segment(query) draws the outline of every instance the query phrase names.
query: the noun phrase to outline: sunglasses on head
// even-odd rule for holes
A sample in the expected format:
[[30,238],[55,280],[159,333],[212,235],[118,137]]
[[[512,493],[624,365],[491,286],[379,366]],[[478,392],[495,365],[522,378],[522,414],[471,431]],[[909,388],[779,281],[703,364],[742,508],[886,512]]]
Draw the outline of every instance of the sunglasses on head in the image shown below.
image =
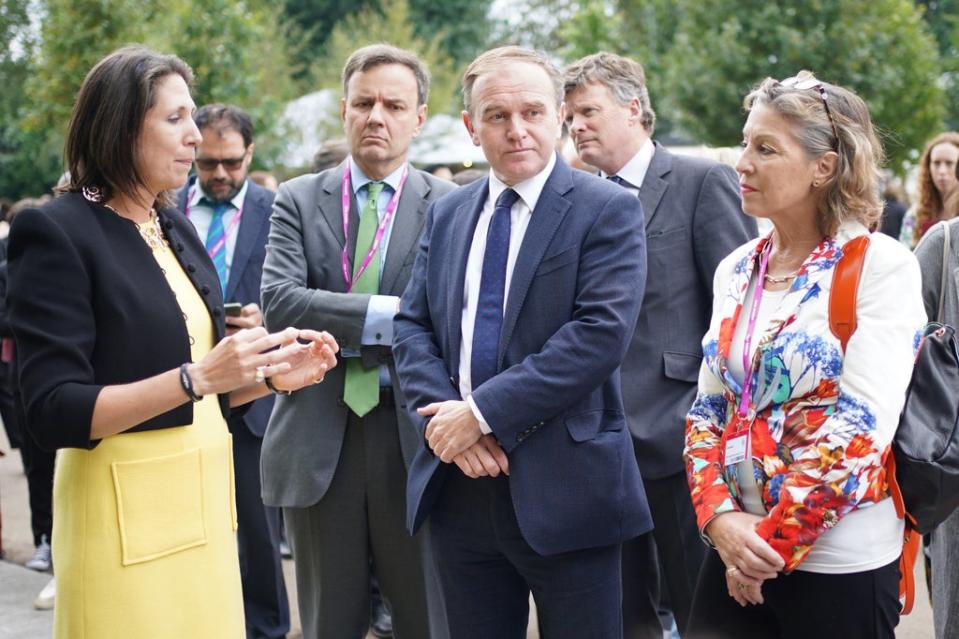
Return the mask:
[[825,86],[821,81],[813,77],[806,77],[802,78],[795,76],[778,82],[783,87],[799,90],[817,89],[819,93],[824,109],[833,131],[835,140],[835,145],[834,150],[838,150],[838,146],[840,138],[829,107],[828,96]]
[[238,158],[228,158],[220,159],[195,157],[195,162],[198,168],[202,170],[209,171],[215,170],[221,163],[227,171],[231,171],[241,168],[246,156],[245,155]]

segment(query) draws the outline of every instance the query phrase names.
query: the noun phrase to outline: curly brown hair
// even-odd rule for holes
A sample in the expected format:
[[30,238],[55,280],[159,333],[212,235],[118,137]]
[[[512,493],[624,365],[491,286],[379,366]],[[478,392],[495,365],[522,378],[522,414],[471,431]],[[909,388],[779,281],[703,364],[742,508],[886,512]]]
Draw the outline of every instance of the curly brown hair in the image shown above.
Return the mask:
[[[925,146],[919,163],[918,182],[918,194],[916,206],[917,221],[915,227],[913,241],[917,242],[930,221],[938,220],[941,214],[947,207],[939,191],[934,183],[930,166],[931,162],[931,155],[933,148],[941,144],[951,144],[959,149],[959,132],[944,132],[931,139]],[[957,166],[957,177],[959,177],[959,166]]]

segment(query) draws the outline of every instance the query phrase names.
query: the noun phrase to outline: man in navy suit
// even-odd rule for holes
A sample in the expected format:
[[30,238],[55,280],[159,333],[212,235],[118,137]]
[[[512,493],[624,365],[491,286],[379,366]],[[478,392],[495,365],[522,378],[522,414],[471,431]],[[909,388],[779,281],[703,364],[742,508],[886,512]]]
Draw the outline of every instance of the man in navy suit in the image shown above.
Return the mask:
[[[197,150],[197,174],[178,195],[178,207],[191,220],[217,269],[226,303],[242,304],[239,315],[226,314],[227,333],[264,324],[258,301],[274,193],[249,181],[247,174],[254,150],[252,122],[247,114],[236,106],[213,104],[199,108],[194,117],[203,139]],[[247,635],[249,639],[285,637],[290,627],[289,609],[279,550],[279,509],[264,506],[261,495],[260,474],[260,448],[273,405],[273,396],[255,401],[245,415],[231,418],[228,425],[233,437],[233,448],[240,562]]]
[[431,206],[418,256],[395,323],[393,356],[410,411],[424,438],[407,476],[407,523],[412,532],[429,516],[431,541],[445,596],[451,636],[458,639],[525,638],[529,592],[534,594],[543,638],[607,639],[622,636],[620,564],[621,542],[650,530],[651,521],[623,410],[618,369],[637,318],[645,280],[645,248],[640,201],[615,185],[569,168],[553,151],[563,117],[561,75],[544,56],[519,47],[505,47],[486,52],[473,61],[464,77],[464,121],[474,143],[482,148],[491,168],[490,176],[446,195]]

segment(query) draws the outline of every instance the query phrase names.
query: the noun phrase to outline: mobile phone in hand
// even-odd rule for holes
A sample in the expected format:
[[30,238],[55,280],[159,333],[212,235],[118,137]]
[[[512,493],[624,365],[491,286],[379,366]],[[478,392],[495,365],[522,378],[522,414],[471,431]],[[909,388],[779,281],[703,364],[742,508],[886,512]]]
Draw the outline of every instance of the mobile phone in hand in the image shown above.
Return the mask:
[[231,317],[237,317],[241,316],[242,312],[243,304],[235,302],[233,303],[228,303],[224,304],[224,311],[226,316]]

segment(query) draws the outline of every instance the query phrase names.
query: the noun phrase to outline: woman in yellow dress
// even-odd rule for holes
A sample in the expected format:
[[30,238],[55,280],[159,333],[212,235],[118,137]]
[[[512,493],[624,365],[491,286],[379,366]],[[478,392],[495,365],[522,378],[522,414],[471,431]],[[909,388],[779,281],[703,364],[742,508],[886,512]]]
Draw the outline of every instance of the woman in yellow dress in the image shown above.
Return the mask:
[[8,304],[20,359],[19,369],[28,427],[43,448],[60,449],[55,476],[53,554],[58,587],[54,636],[75,639],[137,638],[243,638],[244,621],[235,532],[231,443],[224,416],[268,392],[289,392],[318,381],[335,363],[336,342],[326,333],[290,328],[272,335],[259,326],[224,337],[224,309],[216,272],[189,221],[170,206],[168,190],[184,185],[201,135],[192,120],[191,71],[181,60],[140,47],[126,47],[104,58],[89,72],[78,95],[67,136],[66,155],[71,178],[62,195],[42,208],[22,211],[10,234]]

